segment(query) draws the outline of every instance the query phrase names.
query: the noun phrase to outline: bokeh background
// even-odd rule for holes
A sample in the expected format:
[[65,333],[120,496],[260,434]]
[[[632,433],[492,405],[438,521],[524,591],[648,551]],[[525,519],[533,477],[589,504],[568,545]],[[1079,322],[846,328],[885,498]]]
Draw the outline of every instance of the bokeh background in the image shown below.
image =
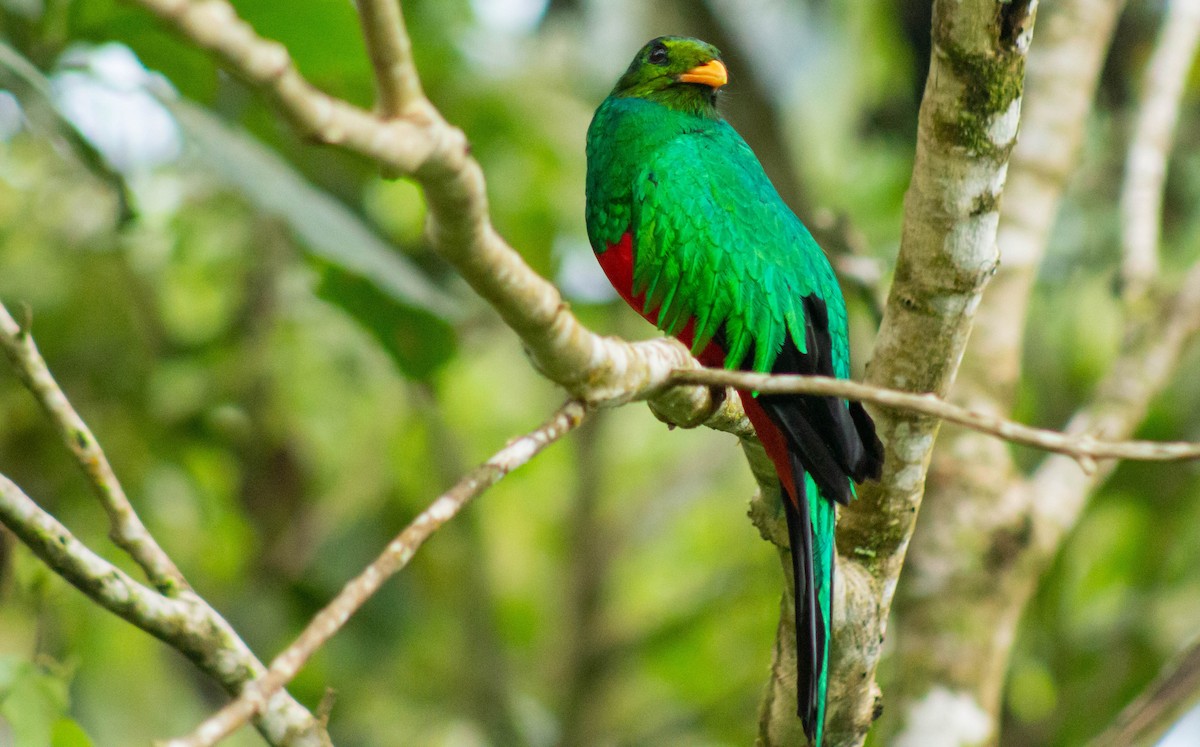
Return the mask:
[[[147,524],[197,588],[266,660],[288,643],[308,619],[413,516],[466,469],[542,420],[564,397],[531,369],[516,340],[423,241],[424,202],[414,185],[382,178],[373,164],[302,141],[259,97],[134,8],[111,0],[0,0],[0,299],[30,311],[35,337],[63,387],[96,432]],[[732,436],[668,429],[640,405],[607,412],[485,495],[442,531],[305,669],[290,690],[312,708],[334,690],[330,728],[338,745],[750,744],[779,609],[780,562],[744,515],[753,484]],[[919,0],[667,0],[417,0],[403,3],[425,89],[448,119],[464,129],[487,175],[495,225],[532,266],[557,281],[581,318],[596,330],[639,339],[654,331],[614,299],[591,256],[583,226],[584,136],[591,113],[642,42],[665,32],[701,36],[722,48],[732,76],[721,107],[759,154],[783,195],[857,280],[847,283],[858,364],[868,359],[880,292],[896,252],[929,48],[929,3]],[[1200,477],[1194,465],[1125,465],[1102,490],[1049,573],[1025,619],[1006,690],[1005,745],[1078,745],[1097,732],[1200,627]],[[0,530],[0,745],[136,745],[188,730],[224,698],[176,652],[91,604]],[[1086,396],[1119,347],[1117,196],[1139,79],[1163,10],[1161,1],[1134,0],[1123,16],[1107,63],[1085,147],[1036,290],[1019,417],[1057,428]],[[0,469],[104,556],[130,566],[106,541],[107,520],[33,401],[10,373],[0,370]],[[286,43],[302,72],[323,90],[370,107],[374,88],[351,2],[236,0],[235,7],[263,35]],[[1200,80],[1190,83],[1167,186],[1163,260],[1171,268],[1191,263],[1200,237]],[[1200,440],[1200,357],[1192,355],[1139,434],[1149,438]],[[228,744],[262,744],[247,729]],[[884,665],[881,684],[904,676]]]

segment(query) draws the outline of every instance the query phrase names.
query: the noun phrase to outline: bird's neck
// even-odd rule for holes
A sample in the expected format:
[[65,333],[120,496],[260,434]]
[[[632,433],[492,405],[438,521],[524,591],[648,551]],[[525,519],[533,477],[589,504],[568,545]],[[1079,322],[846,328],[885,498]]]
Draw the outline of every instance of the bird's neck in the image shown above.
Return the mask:
[[704,85],[687,84],[670,86],[659,90],[625,92],[614,92],[613,97],[645,100],[658,105],[673,113],[695,117],[707,120],[716,120],[721,119],[716,107],[716,90]]

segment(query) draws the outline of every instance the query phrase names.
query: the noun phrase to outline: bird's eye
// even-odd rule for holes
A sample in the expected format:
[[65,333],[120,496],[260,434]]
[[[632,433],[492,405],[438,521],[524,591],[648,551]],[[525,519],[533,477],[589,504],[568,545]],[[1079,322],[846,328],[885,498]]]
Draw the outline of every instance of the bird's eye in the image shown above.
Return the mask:
[[648,61],[653,64],[658,65],[666,65],[668,61],[668,53],[666,47],[661,45],[656,45],[650,52],[648,56]]

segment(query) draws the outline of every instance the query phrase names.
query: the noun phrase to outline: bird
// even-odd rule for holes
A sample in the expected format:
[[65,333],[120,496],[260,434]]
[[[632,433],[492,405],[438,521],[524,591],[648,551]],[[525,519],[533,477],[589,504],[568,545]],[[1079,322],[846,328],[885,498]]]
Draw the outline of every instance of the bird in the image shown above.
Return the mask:
[[[698,39],[666,35],[645,43],[593,116],[586,136],[586,225],[589,241],[601,267],[620,297],[644,318],[685,344],[703,365],[760,372],[850,377],[850,361],[846,306],[834,272],[822,249],[775,189],[749,145],[717,111],[718,91],[728,83],[728,70],[718,49]],[[763,394],[739,389],[744,410],[777,473],[788,532],[795,589],[797,713],[809,742],[819,747],[824,733],[830,640],[836,504],[847,505],[855,495],[855,484],[881,476],[884,452],[871,418],[860,403],[832,397],[800,394]]]

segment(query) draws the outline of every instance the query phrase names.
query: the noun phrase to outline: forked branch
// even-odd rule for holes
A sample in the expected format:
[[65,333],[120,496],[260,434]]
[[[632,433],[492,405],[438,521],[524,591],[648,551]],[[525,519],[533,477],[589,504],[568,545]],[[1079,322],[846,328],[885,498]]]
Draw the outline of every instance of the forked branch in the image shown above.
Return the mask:
[[106,456],[89,428],[72,406],[54,379],[28,330],[17,323],[4,305],[0,302],[0,345],[20,380],[34,396],[57,430],[65,445],[72,453],[109,517],[111,539],[141,567],[149,580],[161,591],[169,595],[186,588],[187,584],[179,570],[150,534],[132,507]]
[[[27,386],[61,434],[110,517],[112,539],[136,561],[157,589],[146,587],[92,551],[6,477],[0,474],[0,520],[55,572],[101,606],[180,651],[231,694],[238,692],[246,681],[259,676],[266,670],[225,619],[191,589],[180,572],[142,523],[125,494],[97,440],[56,383],[26,327],[20,326],[0,303],[0,344],[18,377]],[[323,742],[322,730],[312,715],[288,694],[280,690],[257,715],[256,726],[270,744],[297,747],[316,747]]]

